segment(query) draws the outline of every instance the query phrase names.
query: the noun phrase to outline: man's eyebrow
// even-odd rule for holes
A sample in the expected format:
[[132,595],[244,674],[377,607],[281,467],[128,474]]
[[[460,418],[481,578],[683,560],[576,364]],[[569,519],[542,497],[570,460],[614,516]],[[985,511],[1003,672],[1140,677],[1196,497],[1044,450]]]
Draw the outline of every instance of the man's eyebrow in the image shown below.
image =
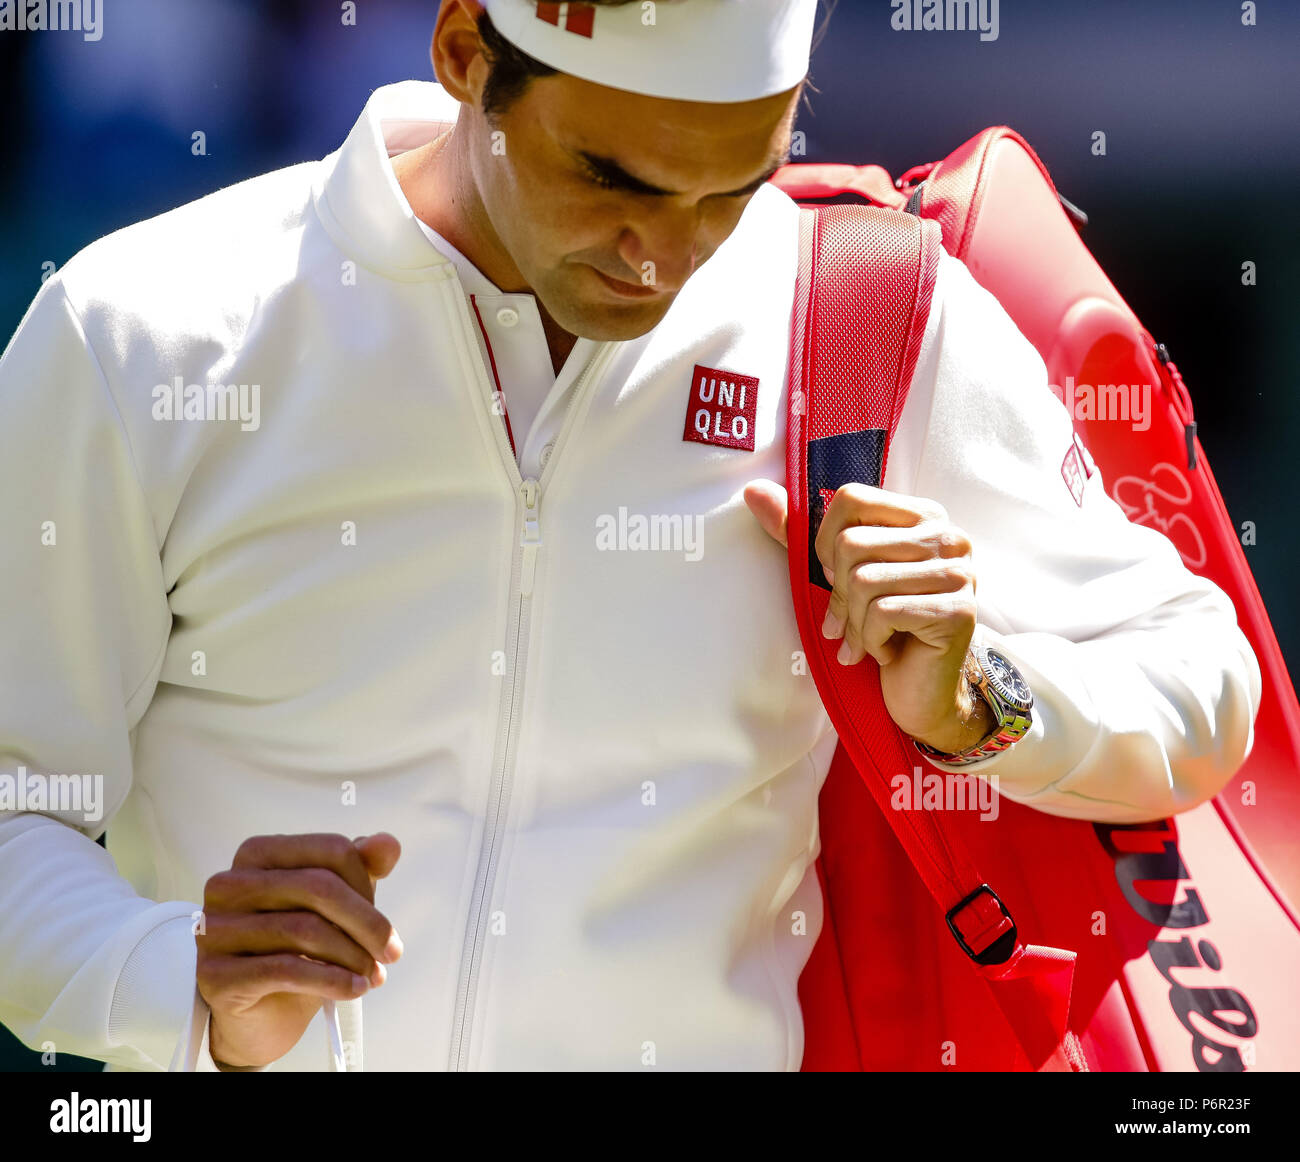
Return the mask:
[[[646,182],[625,170],[622,165],[613,159],[584,150],[576,150],[576,155],[591,171],[611,186],[628,192],[651,196],[675,196],[676,192]],[[716,196],[729,197],[753,193],[770,179],[789,159],[788,145],[777,160],[772,162],[764,173],[745,186]]]

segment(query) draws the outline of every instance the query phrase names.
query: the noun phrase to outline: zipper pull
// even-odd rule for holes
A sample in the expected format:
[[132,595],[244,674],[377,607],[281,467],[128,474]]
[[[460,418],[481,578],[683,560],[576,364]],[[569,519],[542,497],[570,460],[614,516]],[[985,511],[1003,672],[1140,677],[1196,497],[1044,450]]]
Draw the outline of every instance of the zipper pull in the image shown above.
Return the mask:
[[1184,423],[1184,433],[1187,452],[1188,471],[1194,471],[1197,466],[1196,446],[1197,428],[1191,397],[1178,369],[1172,360],[1165,343],[1157,343],[1155,349],[1155,355],[1168,374],[1175,410]]
[[522,482],[520,491],[524,502],[524,512],[520,543],[523,548],[521,583],[521,595],[527,597],[532,595],[536,564],[537,553],[542,541],[540,532],[539,513],[540,485],[536,479],[528,478]]

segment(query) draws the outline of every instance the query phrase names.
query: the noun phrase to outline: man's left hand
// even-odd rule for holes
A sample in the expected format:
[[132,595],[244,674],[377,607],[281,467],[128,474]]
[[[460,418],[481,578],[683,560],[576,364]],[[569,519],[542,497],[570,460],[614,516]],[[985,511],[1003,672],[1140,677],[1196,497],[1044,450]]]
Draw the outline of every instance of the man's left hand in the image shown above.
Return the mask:
[[[992,712],[982,697],[972,697],[963,676],[963,667],[976,624],[977,608],[971,543],[938,503],[861,484],[847,484],[837,490],[826,511],[814,548],[833,589],[822,632],[825,637],[842,639],[838,660],[845,665],[857,665],[868,653],[879,663],[883,699],[892,718],[905,733],[943,752],[956,753],[975,745],[994,728]],[[785,547],[789,497],[783,487],[765,479],[747,484],[743,498],[764,529]]]

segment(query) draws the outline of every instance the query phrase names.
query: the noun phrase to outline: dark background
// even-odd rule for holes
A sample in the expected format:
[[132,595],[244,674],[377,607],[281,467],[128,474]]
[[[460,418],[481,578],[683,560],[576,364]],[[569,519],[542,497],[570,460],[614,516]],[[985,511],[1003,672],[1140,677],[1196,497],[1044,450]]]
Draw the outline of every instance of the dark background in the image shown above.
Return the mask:
[[[1300,622],[1294,599],[1297,555],[1290,513],[1296,490],[1294,438],[1300,418],[1294,371],[1300,359],[1295,287],[1300,283],[1300,81],[1300,5],[1293,0],[1259,0],[1256,27],[1243,27],[1237,0],[1001,0],[998,40],[982,42],[975,32],[895,32],[887,0],[841,0],[814,55],[812,104],[799,117],[811,160],[874,161],[894,172],[943,156],[983,127],[1004,122],[1026,135],[1066,196],[1090,214],[1085,240],[1148,329],[1169,347],[1192,392],[1202,441],[1234,522],[1255,521],[1258,543],[1246,549],[1293,675],[1300,663]],[[433,79],[428,50],[437,0],[357,0],[358,25],[344,28],[336,0],[106,0],[101,41],[87,42],[76,32],[0,32],[0,341],[7,341],[40,285],[43,262],[59,265],[99,236],[255,174],[324,155],[339,147],[373,88],[399,79]],[[40,1069],[39,1061],[0,1029],[0,1069]],[[61,1056],[56,1069],[97,1069],[99,1064]],[[1256,262],[1258,286],[1241,285],[1241,263]],[[208,156],[191,155],[191,133],[206,133]],[[1107,133],[1107,156],[1090,152],[1095,130]]]

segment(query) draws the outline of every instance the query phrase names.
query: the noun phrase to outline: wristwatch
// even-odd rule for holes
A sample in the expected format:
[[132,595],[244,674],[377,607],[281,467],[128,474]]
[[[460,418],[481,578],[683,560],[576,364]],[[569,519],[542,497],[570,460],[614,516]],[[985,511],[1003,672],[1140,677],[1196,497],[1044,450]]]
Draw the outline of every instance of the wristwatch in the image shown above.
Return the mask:
[[973,693],[982,697],[992,710],[995,725],[990,733],[973,747],[955,754],[943,752],[915,740],[916,747],[923,754],[939,762],[952,765],[969,764],[1009,748],[1027,732],[1032,724],[1033,693],[1018,669],[997,649],[980,644],[972,644],[965,672]]

